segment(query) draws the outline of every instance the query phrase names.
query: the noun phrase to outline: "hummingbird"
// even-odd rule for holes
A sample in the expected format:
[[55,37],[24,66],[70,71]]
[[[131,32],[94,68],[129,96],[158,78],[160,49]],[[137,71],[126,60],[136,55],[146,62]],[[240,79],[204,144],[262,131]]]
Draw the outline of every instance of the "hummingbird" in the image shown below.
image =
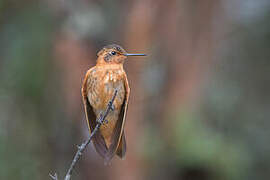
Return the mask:
[[85,113],[90,133],[92,132],[97,124],[97,121],[101,114],[105,112],[109,101],[111,100],[114,94],[115,90],[118,90],[113,104],[113,111],[110,111],[106,118],[106,122],[101,125],[99,130],[93,137],[92,142],[98,154],[108,163],[114,156],[116,153],[122,160],[125,156],[126,152],[126,142],[124,128],[125,121],[130,93],[130,89],[126,73],[122,67],[128,56],[146,56],[146,54],[135,54],[127,53],[121,46],[114,44],[103,47],[97,54],[98,58],[97,57],[96,65],[88,70],[83,81],[82,90],[82,95]]

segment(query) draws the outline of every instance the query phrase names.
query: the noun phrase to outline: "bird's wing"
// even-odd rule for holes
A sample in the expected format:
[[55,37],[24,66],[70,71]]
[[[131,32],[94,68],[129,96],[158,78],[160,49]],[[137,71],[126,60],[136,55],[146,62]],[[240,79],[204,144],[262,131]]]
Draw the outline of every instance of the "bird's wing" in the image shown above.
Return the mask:
[[[87,84],[90,83],[90,84],[94,84],[94,82],[90,82],[94,80],[93,79],[89,79],[91,72],[94,68],[91,68],[87,73],[83,82],[82,91],[82,95],[84,106],[86,117],[90,133],[94,130],[97,124],[97,122],[96,124],[97,118],[90,103],[88,99],[88,88]],[[92,140],[93,143],[97,152],[104,158],[105,158],[108,150],[104,139],[100,132],[101,131],[97,131],[93,137]]]
[[[119,118],[116,123],[115,128],[112,135],[112,142],[110,146],[106,155],[105,161],[108,162],[110,161],[116,152],[118,147],[120,143],[120,140],[125,141],[125,138],[123,133],[125,121],[128,104],[129,98],[130,90],[126,74],[124,74],[123,78],[125,89],[125,95],[123,103],[120,111]],[[126,142],[122,142],[122,146],[123,144],[125,147],[122,149],[125,151],[126,148]],[[125,152],[123,152],[123,156],[125,153]]]
[[116,153],[119,157],[123,159],[125,157],[126,151],[126,146],[125,133],[123,132],[119,145],[117,149]]

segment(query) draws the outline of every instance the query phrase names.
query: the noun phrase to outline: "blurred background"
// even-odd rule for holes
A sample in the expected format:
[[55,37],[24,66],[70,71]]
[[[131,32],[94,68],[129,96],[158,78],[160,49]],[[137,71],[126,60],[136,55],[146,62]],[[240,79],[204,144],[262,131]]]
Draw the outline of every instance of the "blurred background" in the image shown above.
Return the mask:
[[89,179],[134,180],[158,179],[201,180],[249,180],[258,179],[265,180],[270,178],[270,119],[270,1],[266,0],[206,0],[202,1],[188,0],[172,0],[168,1],[158,0],[103,1],[99,0],[0,0],[0,179],[16,180],[49,179],[49,173],[57,172],[60,179],[64,176],[76,151],[76,145],[81,144],[89,135],[84,115],[80,89],[85,72],[95,64],[96,54],[104,45],[115,43],[124,47],[128,52],[149,54],[144,58],[129,58],[125,65],[131,88],[131,95],[126,123],[127,153],[125,161],[115,157],[110,166],[104,166],[103,161],[90,144],[75,169],[72,179],[83,180]]

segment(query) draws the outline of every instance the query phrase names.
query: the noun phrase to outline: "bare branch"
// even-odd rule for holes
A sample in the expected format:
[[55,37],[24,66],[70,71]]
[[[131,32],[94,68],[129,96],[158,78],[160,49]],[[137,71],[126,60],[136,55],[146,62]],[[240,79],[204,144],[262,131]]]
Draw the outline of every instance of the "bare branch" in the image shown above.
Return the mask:
[[55,173],[54,175],[50,174],[48,175],[54,180],[58,180],[57,174]]
[[[83,143],[79,146],[78,145],[78,150],[74,157],[72,162],[68,170],[64,180],[70,180],[72,173],[73,170],[77,162],[82,155],[82,154],[86,148],[89,143],[90,143],[92,138],[100,128],[102,124],[106,121],[106,118],[110,111],[113,111],[114,107],[113,108],[113,103],[116,97],[118,91],[116,89],[112,98],[108,103],[107,107],[104,113],[105,114],[101,113],[99,118],[98,118],[96,127],[95,128],[91,133],[88,139]],[[58,180],[57,174],[55,172],[55,175],[48,174],[50,175],[50,177],[54,180]]]

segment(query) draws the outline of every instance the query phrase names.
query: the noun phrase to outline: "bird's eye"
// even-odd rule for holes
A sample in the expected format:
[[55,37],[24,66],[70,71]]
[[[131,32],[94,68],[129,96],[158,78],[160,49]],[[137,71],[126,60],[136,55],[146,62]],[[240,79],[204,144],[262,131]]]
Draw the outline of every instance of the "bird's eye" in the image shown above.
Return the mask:
[[116,52],[114,51],[111,52],[112,55],[116,55]]

